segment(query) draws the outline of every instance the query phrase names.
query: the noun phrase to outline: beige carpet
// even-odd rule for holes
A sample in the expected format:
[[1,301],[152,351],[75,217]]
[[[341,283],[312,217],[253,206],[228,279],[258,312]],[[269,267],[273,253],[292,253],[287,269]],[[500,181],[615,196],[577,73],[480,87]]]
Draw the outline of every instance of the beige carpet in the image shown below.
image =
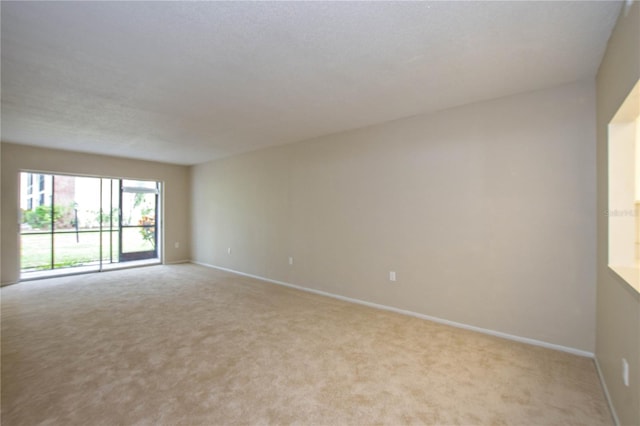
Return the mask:
[[412,424],[445,425],[593,425],[612,424],[592,360],[465,331],[406,316],[368,308],[193,265],[153,267],[24,283],[2,289],[2,425],[148,425],[299,424],[319,425]]

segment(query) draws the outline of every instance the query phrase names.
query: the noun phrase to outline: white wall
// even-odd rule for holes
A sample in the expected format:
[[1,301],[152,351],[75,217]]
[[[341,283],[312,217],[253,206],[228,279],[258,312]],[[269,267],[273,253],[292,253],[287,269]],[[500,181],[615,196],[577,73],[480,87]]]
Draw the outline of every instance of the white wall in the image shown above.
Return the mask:
[[[597,328],[596,357],[600,366],[610,397],[621,424],[626,425],[640,425],[640,293],[626,282],[608,267],[608,219],[606,215],[608,199],[608,157],[607,152],[608,142],[607,131],[608,125],[629,93],[640,78],[640,2],[636,1],[624,8],[613,31],[597,77],[597,196],[598,208],[597,223],[598,227],[597,264]],[[624,357],[630,364],[630,386],[624,386],[622,379],[622,361]]]
[[[594,81],[589,81],[472,105],[255,152],[196,166],[192,170],[192,260],[493,330],[592,352],[595,338],[595,110]],[[397,271],[398,282],[388,282],[388,271]],[[288,256],[294,256],[294,265],[288,265]]]

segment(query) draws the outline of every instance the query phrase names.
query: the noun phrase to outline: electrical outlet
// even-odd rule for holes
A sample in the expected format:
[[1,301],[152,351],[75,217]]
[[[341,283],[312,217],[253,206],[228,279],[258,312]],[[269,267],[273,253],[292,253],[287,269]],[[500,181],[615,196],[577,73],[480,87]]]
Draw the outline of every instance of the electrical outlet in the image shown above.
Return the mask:
[[231,250],[230,246],[227,250],[227,252],[230,256],[231,252]]
[[390,271],[389,274],[389,280],[393,282],[397,281],[396,280],[396,272],[394,271]]
[[178,249],[180,247],[180,243],[179,242],[175,242],[174,244],[174,248]]
[[629,379],[629,365],[626,359],[624,357],[622,360],[622,376],[624,385],[628,387],[630,386]]
[[288,259],[289,265],[293,265],[294,261],[293,257],[289,257]]

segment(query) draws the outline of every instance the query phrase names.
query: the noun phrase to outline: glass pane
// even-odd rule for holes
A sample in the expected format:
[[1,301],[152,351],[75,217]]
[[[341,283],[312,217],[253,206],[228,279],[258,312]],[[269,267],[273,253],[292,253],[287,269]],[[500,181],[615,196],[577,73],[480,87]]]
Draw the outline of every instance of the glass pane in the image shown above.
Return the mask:
[[21,176],[20,198],[21,214],[21,270],[24,272],[51,269],[51,234],[42,234],[42,232],[51,232],[52,221],[56,219],[51,205],[52,189],[52,175],[23,172]]
[[107,230],[103,230],[103,239],[102,243],[103,247],[103,262],[108,263],[117,263],[119,260],[119,233],[117,230],[111,231]]
[[52,268],[51,267],[51,234],[33,234],[25,233],[21,235],[21,267],[22,271],[32,271]]
[[144,251],[151,251],[155,250],[155,227],[134,227],[130,228],[122,228],[123,241],[122,244],[123,253],[128,253]]
[[124,226],[130,226],[155,225],[156,198],[156,194],[144,193],[122,193],[122,211],[123,217],[122,221]]
[[119,199],[118,194],[119,190],[118,181],[110,179],[102,179],[103,188],[102,193],[102,213],[101,217],[102,223],[102,229],[107,232],[109,229],[116,230],[118,229],[119,219]]
[[[77,212],[73,212],[75,216],[77,213],[77,228],[81,230],[99,230],[101,218],[100,203],[100,178],[73,177],[75,184],[74,207]],[[55,177],[57,182],[59,177]],[[56,206],[58,204],[56,199]]]
[[[29,173],[21,173],[21,188],[20,203],[22,215],[22,232],[27,232],[32,230],[45,231],[51,230],[52,214],[51,200],[52,176]],[[43,182],[41,191],[39,182]],[[30,180],[33,184],[29,185]]]
[[78,266],[97,265],[100,258],[99,231],[94,232],[66,233],[54,233],[54,264],[55,268],[61,268]]
[[103,178],[102,183],[103,187],[102,192],[102,228],[103,232],[102,239],[102,260],[106,263],[117,263],[119,259],[119,190],[120,192],[119,180]]
[[75,208],[76,194],[76,184],[77,178],[72,176],[54,176],[53,180],[54,226],[54,230],[72,230],[75,226],[76,212]]

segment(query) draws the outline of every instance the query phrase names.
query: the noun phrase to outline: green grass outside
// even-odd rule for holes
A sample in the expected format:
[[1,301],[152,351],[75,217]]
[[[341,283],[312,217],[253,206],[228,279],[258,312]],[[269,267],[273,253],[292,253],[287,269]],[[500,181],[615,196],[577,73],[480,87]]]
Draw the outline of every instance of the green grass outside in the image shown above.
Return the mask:
[[[98,230],[94,232],[82,232],[78,234],[78,242],[75,233],[53,234],[54,253],[53,268],[59,268],[88,265],[98,262],[100,258],[100,234]],[[52,245],[51,234],[35,234],[23,233],[21,237],[21,270],[26,271],[51,269],[51,253]],[[109,262],[112,258],[114,262],[118,262],[119,244],[119,232],[114,230],[111,234],[103,231],[102,240],[102,262]],[[124,229],[124,248],[129,252],[152,250],[153,246],[142,238],[138,228]]]

